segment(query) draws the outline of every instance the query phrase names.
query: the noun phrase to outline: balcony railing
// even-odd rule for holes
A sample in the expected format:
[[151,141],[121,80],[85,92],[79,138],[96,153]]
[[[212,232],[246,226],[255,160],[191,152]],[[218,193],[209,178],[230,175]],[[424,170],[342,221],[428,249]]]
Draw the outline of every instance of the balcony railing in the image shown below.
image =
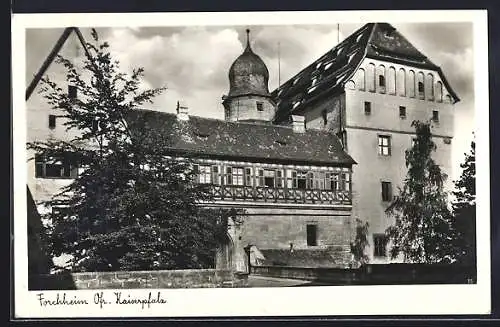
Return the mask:
[[349,191],[339,190],[304,189],[291,189],[263,187],[242,186],[224,185],[210,185],[210,192],[215,200],[260,202],[277,203],[291,203],[314,204],[328,204],[351,205],[351,194]]

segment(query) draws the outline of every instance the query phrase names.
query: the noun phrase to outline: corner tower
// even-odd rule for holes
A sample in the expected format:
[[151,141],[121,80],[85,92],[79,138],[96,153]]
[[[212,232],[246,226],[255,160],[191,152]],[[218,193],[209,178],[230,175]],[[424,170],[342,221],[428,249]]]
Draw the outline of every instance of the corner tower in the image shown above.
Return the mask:
[[260,121],[271,122],[275,114],[276,106],[272,99],[268,89],[269,72],[263,60],[251,50],[249,35],[250,30],[247,28],[247,44],[244,51],[232,64],[229,71],[229,82],[230,86],[228,95],[223,95],[223,104],[225,111],[224,118],[228,121]]

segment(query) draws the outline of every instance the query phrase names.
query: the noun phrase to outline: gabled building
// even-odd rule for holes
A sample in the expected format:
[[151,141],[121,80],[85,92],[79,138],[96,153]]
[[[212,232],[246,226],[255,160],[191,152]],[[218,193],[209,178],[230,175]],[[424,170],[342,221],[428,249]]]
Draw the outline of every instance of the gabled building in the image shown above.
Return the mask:
[[302,115],[305,119],[306,128],[328,131],[338,136],[342,141],[344,149],[359,163],[353,168],[353,217],[369,222],[369,236],[370,248],[368,252],[372,263],[389,261],[384,230],[393,223],[385,212],[406,175],[405,150],[411,147],[415,134],[411,124],[414,120],[431,121],[433,137],[437,147],[434,158],[448,176],[448,185],[451,185],[451,144],[454,133],[454,105],[459,99],[451,87],[441,69],[415,47],[391,25],[386,23],[369,23],[362,27],[272,92],[272,96],[278,107],[273,122],[282,125],[289,125],[293,115]]
[[[352,203],[351,188],[353,159],[343,148],[339,138],[328,130],[307,129],[302,115],[291,115],[292,125],[286,126],[273,124],[277,106],[268,89],[269,72],[261,58],[252,51],[249,38],[246,48],[229,69],[229,94],[222,99],[225,110],[225,121],[189,115],[188,107],[178,103],[177,114],[145,110],[136,110],[126,117],[129,128],[147,136],[142,141],[164,145],[164,155],[192,159],[198,174],[198,183],[209,184],[214,201],[201,204],[207,207],[233,208],[243,219],[243,223],[230,225],[229,234],[232,242],[217,257],[216,267],[246,271],[248,262],[245,249],[250,249],[254,264],[258,263],[256,257],[269,255],[267,263],[282,264],[274,259],[277,252],[295,257],[287,263],[311,266],[311,258],[315,266],[346,267],[351,263],[350,246],[352,231]],[[28,165],[28,173],[35,200],[45,200],[78,175],[78,167],[72,167],[62,162],[48,163],[41,157]],[[54,116],[50,108],[37,108],[36,113],[29,121],[28,137],[30,141],[53,137],[72,137],[66,133],[61,120]]]

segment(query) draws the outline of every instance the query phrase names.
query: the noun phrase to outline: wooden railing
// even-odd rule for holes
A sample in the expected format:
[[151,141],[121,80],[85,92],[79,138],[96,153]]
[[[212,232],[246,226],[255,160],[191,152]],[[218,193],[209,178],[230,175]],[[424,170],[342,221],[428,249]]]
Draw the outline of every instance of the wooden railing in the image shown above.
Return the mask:
[[246,201],[278,203],[299,203],[322,204],[340,204],[351,205],[351,195],[349,191],[337,190],[303,189],[272,188],[268,187],[236,186],[230,185],[210,185],[211,194],[215,200]]

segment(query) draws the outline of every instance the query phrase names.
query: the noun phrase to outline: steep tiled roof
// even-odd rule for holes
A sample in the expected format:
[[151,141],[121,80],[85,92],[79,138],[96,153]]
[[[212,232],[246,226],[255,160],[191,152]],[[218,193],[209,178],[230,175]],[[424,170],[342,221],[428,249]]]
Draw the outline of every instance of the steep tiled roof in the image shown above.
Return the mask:
[[250,160],[272,162],[315,164],[320,164],[334,166],[350,166],[356,162],[344,151],[338,137],[331,133],[315,130],[308,130],[304,133],[296,133],[289,127],[267,124],[232,122],[195,116],[190,116],[188,121],[180,121],[175,114],[145,110],[135,110],[128,115],[127,120],[136,137],[141,137],[146,142],[152,142],[164,148],[166,153],[223,158],[232,158],[232,160]]
[[438,71],[443,82],[456,102],[460,100],[451,88],[440,68],[432,62],[416,48],[390,24],[384,23],[368,23],[356,31],[322,56],[271,93],[278,106],[274,121],[282,124],[292,112],[300,112],[306,108],[308,104],[324,96],[343,92],[344,85],[353,76],[362,60],[366,57],[395,62]]

